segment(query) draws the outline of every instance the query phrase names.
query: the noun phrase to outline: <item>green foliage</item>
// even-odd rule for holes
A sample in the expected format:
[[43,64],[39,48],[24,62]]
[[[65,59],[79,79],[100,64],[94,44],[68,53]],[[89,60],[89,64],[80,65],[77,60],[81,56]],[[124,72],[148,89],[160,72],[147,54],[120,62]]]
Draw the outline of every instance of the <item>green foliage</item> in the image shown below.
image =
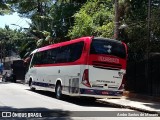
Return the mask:
[[83,5],[79,12],[78,12],[74,15],[75,19],[74,25],[69,31],[68,36],[72,38],[74,38],[84,36],[97,36],[110,37],[110,39],[113,35],[113,7],[111,2],[110,1],[110,0],[103,1],[99,0],[92,0]]
[[11,9],[9,4],[7,4],[7,2],[3,0],[1,0],[0,3],[0,15],[3,15],[11,13]]
[[27,40],[26,39],[27,35],[26,37],[26,34],[21,32],[22,31],[14,30],[10,29],[7,25],[4,29],[0,28],[0,34],[1,44],[1,48],[2,46],[5,52],[4,55],[6,56],[10,55],[10,51],[21,52],[19,51],[21,47],[22,45],[23,47],[24,42],[25,44]]
[[[125,41],[128,45],[129,47],[129,51],[133,53],[138,56],[139,54],[143,54],[144,57],[146,55],[147,47],[147,43],[149,48],[148,47],[149,52],[159,52],[160,50],[160,43],[158,42],[160,38],[160,34],[159,13],[159,7],[160,5],[158,0],[151,0],[151,14],[150,25],[150,29],[148,29],[148,20],[149,22],[148,15],[148,0],[124,0],[121,4],[122,7],[119,7],[124,9],[120,10],[123,14],[121,14],[120,19],[121,24],[125,23],[126,24],[129,26],[123,31],[123,35],[126,35],[121,38],[121,39]],[[149,39],[149,34],[150,34],[150,38]],[[142,59],[144,59],[143,57]],[[150,30],[150,33],[149,32]]]
[[81,11],[75,15],[75,23],[71,31],[69,31],[69,35],[71,38],[75,38],[81,36],[85,36],[89,35],[93,33],[93,29],[95,28],[92,28],[93,24],[92,18],[83,11]]
[[29,38],[25,38],[25,42],[26,40],[25,44],[24,42],[22,43],[20,48],[19,49],[19,53],[21,58],[23,58],[27,57],[30,53],[32,51],[35,49],[36,43],[34,39],[35,38],[27,37]]
[[[20,0],[8,0],[13,10],[18,12],[20,16],[26,17],[31,19],[32,23],[30,25],[30,30],[28,31],[30,38],[31,39],[26,38],[26,42],[20,45],[22,45],[22,46],[20,50],[21,56],[22,58],[25,54],[25,52],[28,52],[32,50],[32,48],[41,47],[46,45],[51,44],[55,42],[65,41],[69,39],[70,38],[66,37],[68,30],[72,25],[73,27],[74,18],[72,17],[77,10],[78,12],[79,8],[83,5],[81,4],[87,1],[85,0],[54,0],[56,1],[50,0],[36,0],[32,1]],[[29,44],[33,42],[35,44]],[[34,46],[34,47],[31,46],[35,45]]]
[[37,38],[33,40],[37,40],[36,45],[36,47],[41,47],[46,45],[53,44],[54,43],[53,39],[50,35],[50,32],[44,31],[32,30],[29,32],[33,33],[31,34],[35,36],[33,37]]
[[68,30],[72,25],[73,27],[74,20],[73,15],[78,11],[81,6],[81,4],[78,4],[78,1],[77,4],[70,1],[71,2],[56,2],[51,8],[50,14],[52,18],[52,29],[54,32],[55,43],[56,42],[65,41],[69,39],[66,35],[67,35],[68,31]]
[[[13,34],[9,32],[12,35],[8,37],[10,38],[12,37],[12,46],[15,47],[14,45],[21,47],[19,48],[22,57],[28,52],[38,47],[50,44],[68,40],[74,38],[85,36],[98,36],[112,38],[114,33],[114,8],[113,3],[109,0],[55,0],[54,2],[51,0],[36,0],[32,1],[22,0],[8,0],[5,2],[2,0],[4,2],[0,2],[0,15],[5,14],[4,10],[9,10],[10,7],[12,10],[16,11],[22,16],[30,18],[33,21],[30,25],[29,36],[23,34],[22,32],[14,31]],[[148,35],[148,28],[147,24],[148,20],[147,16],[148,14],[148,0],[119,0],[119,7],[118,11],[119,25],[127,24],[127,28],[120,30],[119,39],[124,41],[128,44],[130,52],[138,53],[140,52],[145,53],[147,45]],[[149,50],[152,52],[159,51],[160,49],[159,45],[160,33],[160,7],[159,0],[151,0],[152,5],[151,16],[151,26],[150,30],[151,40],[149,43]],[[6,27],[5,30],[12,31]],[[3,30],[0,30],[0,35]]]
[[108,24],[104,25],[103,25],[100,27],[98,27],[96,32],[97,34],[97,36],[107,37],[108,38],[112,38],[113,36],[113,32],[114,26],[113,22],[109,22]]

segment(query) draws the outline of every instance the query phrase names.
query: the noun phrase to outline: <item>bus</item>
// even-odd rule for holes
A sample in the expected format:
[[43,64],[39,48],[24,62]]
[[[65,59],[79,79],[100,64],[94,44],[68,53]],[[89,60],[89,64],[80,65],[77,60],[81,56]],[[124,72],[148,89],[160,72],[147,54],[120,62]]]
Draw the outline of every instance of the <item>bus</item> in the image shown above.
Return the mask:
[[112,39],[96,37],[84,37],[76,39],[51,45],[43,47],[37,49],[32,52],[30,56],[30,62],[28,70],[25,76],[25,81],[29,86],[31,90],[37,89],[50,91],[55,92],[56,98],[60,99],[64,93],[64,95],[77,96],[83,96],[95,98],[119,97],[121,97],[123,93],[124,87],[126,70],[127,48],[126,44],[120,41]]

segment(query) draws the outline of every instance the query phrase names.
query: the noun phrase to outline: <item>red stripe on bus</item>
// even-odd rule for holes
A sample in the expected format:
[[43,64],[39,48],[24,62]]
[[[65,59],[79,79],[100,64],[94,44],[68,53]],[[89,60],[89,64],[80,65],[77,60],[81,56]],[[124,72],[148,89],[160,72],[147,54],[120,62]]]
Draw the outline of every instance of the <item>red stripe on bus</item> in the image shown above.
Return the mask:
[[39,52],[47,50],[54,48],[61,47],[67,45],[68,45],[82,41],[84,41],[88,43],[90,42],[90,40],[94,37],[83,37],[81,38],[72,40],[64,42],[54,44],[43,47],[38,49],[38,53]]
[[[106,61],[103,61],[99,60],[99,56],[100,57],[103,55],[90,55],[89,60],[89,61],[86,59],[87,53],[83,53],[80,59],[76,61],[72,62],[62,63],[46,64],[38,64],[33,66],[36,67],[42,67],[57,66],[62,66],[77,65],[92,65],[90,66],[94,65],[98,64],[96,65],[106,66],[108,65],[112,68],[117,68],[117,67],[121,69],[126,69],[126,60],[124,59],[117,58],[119,61],[119,63],[110,62]],[[111,58],[115,58],[117,57],[113,57],[104,55],[103,56],[109,58],[113,59]],[[121,67],[118,67],[119,66]]]
[[90,55],[89,58],[89,62],[88,63],[89,65],[93,65],[95,62],[99,63],[100,66],[100,63],[103,67],[104,64],[109,64],[107,65],[111,64],[113,66],[110,66],[114,68],[114,66],[119,66],[117,65],[121,66],[121,69],[126,69],[126,59],[119,58],[114,56],[108,55]]
[[44,67],[57,66],[64,66],[77,65],[83,65],[83,63],[59,63],[55,64],[42,64],[34,65],[34,67]]

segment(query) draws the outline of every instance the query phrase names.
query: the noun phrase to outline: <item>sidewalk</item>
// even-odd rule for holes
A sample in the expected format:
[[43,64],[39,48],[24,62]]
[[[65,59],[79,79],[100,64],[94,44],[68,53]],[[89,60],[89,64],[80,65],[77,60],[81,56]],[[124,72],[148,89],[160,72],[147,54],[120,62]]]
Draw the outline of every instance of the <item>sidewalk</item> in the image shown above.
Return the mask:
[[142,95],[128,92],[124,92],[124,96],[120,99],[99,99],[99,102],[104,102],[108,104],[111,104],[117,106],[131,109],[141,111],[143,112],[154,113],[158,114],[160,117],[160,99],[158,98],[154,99],[153,97],[147,96]]

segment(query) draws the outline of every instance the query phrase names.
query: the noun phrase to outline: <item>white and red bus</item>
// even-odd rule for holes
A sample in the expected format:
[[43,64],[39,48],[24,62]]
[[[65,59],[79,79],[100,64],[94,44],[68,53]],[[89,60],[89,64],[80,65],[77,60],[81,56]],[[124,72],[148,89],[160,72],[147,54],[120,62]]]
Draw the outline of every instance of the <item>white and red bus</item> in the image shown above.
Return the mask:
[[25,79],[26,83],[29,83],[30,89],[36,89],[47,90],[55,92],[57,99],[61,98],[62,94],[74,96],[84,96],[100,98],[109,97],[118,97],[122,95],[124,88],[125,77],[126,71],[127,47],[125,43],[116,40],[104,38],[92,37],[84,37],[64,42],[56,44],[54,44],[39,48],[35,50],[31,53],[31,59],[28,71],[26,74]]

